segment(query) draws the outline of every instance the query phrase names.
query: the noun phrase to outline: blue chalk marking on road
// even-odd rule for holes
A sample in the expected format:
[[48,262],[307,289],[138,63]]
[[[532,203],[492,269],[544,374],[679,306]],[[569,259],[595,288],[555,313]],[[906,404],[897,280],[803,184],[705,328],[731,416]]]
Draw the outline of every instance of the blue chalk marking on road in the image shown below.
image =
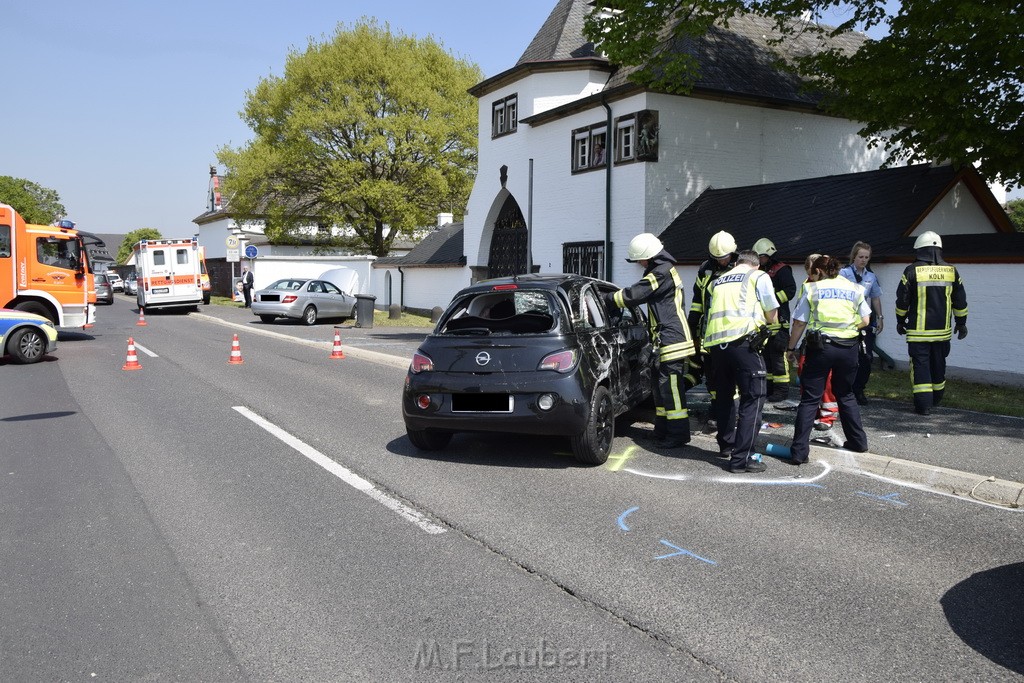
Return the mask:
[[622,530],[626,531],[630,531],[630,529],[625,523],[625,518],[632,513],[638,510],[640,507],[632,507],[623,512],[618,518],[618,525]]
[[716,562],[699,556],[688,550],[680,548],[677,546],[663,539],[659,542],[666,546],[673,548],[677,551],[666,555],[656,557],[654,559],[659,560],[681,555],[689,556],[711,565],[717,565]]
[[901,506],[908,506],[909,503],[899,500],[899,492],[896,492],[882,496],[861,491],[855,491],[856,494]]

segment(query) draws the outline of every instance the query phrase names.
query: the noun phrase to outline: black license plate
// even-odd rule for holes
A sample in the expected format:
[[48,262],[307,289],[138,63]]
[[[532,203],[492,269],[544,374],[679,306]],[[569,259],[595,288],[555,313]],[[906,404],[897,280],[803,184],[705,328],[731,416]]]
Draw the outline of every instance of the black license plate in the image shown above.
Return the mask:
[[280,296],[275,294],[271,295],[261,295],[259,299],[262,302],[280,302]]
[[512,413],[514,404],[513,396],[509,394],[483,393],[455,394],[451,395],[452,403],[452,412],[475,412],[498,413]]

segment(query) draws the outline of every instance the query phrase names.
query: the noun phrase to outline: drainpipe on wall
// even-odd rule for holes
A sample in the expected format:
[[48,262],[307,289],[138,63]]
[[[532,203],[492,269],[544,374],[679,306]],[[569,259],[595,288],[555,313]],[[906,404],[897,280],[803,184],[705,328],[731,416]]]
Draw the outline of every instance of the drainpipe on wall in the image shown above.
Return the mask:
[[404,273],[402,270],[401,265],[397,268],[400,275],[400,299],[399,303],[401,312],[405,310],[404,301]]
[[612,281],[612,253],[611,230],[611,210],[612,168],[614,156],[615,138],[613,127],[612,111],[607,101],[606,94],[602,93],[601,102],[607,113],[606,143],[605,156],[606,164],[605,213],[605,237],[604,241],[605,263],[604,280]]
[[533,227],[532,228],[533,208],[534,172],[534,159],[530,157],[529,162],[528,193],[528,200],[527,233],[528,238],[527,242],[527,274],[533,273],[532,247]]

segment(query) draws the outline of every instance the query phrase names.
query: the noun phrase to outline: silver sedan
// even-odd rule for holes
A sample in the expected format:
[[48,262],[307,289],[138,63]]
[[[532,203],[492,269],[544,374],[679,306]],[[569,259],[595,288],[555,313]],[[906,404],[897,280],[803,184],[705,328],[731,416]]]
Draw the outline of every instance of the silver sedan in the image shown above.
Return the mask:
[[344,292],[331,282],[315,279],[289,278],[276,281],[266,288],[254,292],[251,309],[262,321],[268,323],[279,317],[298,319],[307,325],[314,325],[319,318],[355,318],[356,300],[355,296]]

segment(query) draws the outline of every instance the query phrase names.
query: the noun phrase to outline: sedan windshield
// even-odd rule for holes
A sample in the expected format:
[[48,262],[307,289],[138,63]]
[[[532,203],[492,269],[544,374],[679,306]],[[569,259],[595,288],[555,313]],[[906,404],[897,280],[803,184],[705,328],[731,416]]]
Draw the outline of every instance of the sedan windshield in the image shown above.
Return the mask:
[[283,279],[274,282],[266,289],[275,290],[297,291],[301,289],[307,280]]

